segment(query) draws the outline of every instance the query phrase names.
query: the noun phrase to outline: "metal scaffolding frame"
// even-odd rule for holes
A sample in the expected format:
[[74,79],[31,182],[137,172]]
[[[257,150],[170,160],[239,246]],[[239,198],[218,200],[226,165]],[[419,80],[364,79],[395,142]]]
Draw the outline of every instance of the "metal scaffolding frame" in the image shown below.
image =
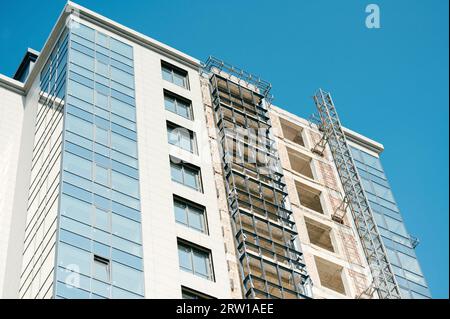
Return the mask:
[[273,96],[269,93],[272,87],[271,83],[264,80],[259,77],[245,71],[227,63],[213,56],[209,56],[205,63],[201,66],[203,71],[217,73],[224,77],[227,77],[235,81],[240,85],[245,87],[251,89],[252,87],[257,89],[256,92],[264,97],[265,101],[268,106],[272,100]]
[[308,275],[299,246],[295,224],[290,206],[277,151],[270,133],[271,125],[268,113],[267,101],[271,84],[214,58],[210,57],[203,67],[203,71],[208,73],[214,114],[221,154],[222,165],[230,212],[243,289],[245,298],[308,298],[311,293],[310,289],[311,281]]
[[384,246],[376,224],[358,173],[347,143],[346,138],[333,102],[330,93],[319,89],[313,98],[319,113],[320,119],[318,123],[319,129],[323,133],[323,137],[319,142],[318,150],[324,150],[323,141],[328,144],[334,160],[341,182],[345,195],[345,201],[350,209],[356,226],[373,279],[373,287],[378,293],[379,298],[386,299],[397,299],[401,297],[397,283],[386,254],[386,250]]

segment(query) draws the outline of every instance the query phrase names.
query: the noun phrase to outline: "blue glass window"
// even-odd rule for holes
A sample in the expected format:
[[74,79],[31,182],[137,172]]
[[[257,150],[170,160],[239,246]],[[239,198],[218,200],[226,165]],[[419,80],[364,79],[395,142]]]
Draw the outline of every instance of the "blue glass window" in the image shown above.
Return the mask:
[[188,75],[187,71],[183,70],[168,63],[164,62],[162,62],[162,76],[164,80],[171,82],[177,85],[187,89],[189,88],[188,81]]
[[[111,99],[111,112],[112,112],[129,120],[135,120],[135,114],[136,112],[134,107],[128,104],[123,102],[116,99]],[[120,124],[122,123],[117,123]]]
[[63,168],[68,171],[91,180],[92,177],[92,162],[75,155],[66,152],[64,155],[64,163]]
[[140,245],[125,239],[119,237],[113,236],[112,235],[111,241],[112,247],[116,248],[120,250],[125,251],[133,255],[137,256],[142,257],[141,247]]
[[91,238],[91,227],[85,223],[81,223],[73,219],[65,217],[66,216],[61,216],[60,226],[62,228],[72,232],[73,233],[79,234],[87,238]]
[[133,50],[131,46],[117,40],[113,38],[110,38],[110,47],[111,51],[113,51],[122,55],[123,56],[128,58],[131,59],[133,58]]
[[72,299],[85,299],[89,298],[90,295],[88,291],[74,287],[74,286],[70,285],[70,283],[65,283],[57,282],[57,292],[58,296],[65,298]]
[[195,140],[194,133],[191,131],[182,127],[175,125],[171,123],[167,123],[167,127],[168,143],[177,146],[189,152],[194,153],[195,151]]
[[139,271],[129,267],[123,265],[113,261],[112,266],[112,276],[113,284],[116,286],[138,294],[143,294],[143,288],[142,273]]
[[69,88],[68,93],[72,95],[74,95],[83,100],[90,103],[93,103],[93,89],[87,86],[74,81],[69,81]]
[[76,22],[72,22],[71,29],[72,33],[81,36],[81,37],[93,42],[95,41],[95,30],[83,24]]
[[111,143],[112,149],[116,150],[122,153],[135,157],[137,157],[137,152],[136,143],[133,141],[127,138],[113,132],[111,134]]
[[91,270],[91,253],[75,247],[64,243],[60,243],[58,249],[58,265],[67,269],[70,269],[76,272],[90,276]]
[[86,54],[76,50],[71,50],[70,57],[70,61],[88,70],[94,70],[94,58]]
[[98,143],[105,145],[109,145],[109,131],[105,129],[98,126],[95,126],[95,142]]
[[92,282],[92,292],[97,295],[105,298],[109,298],[111,293],[111,286],[100,281],[93,279]]
[[113,298],[122,299],[134,299],[141,298],[139,295],[132,293],[126,290],[121,289],[113,286],[112,289],[112,296]]
[[176,163],[171,160],[171,172],[172,180],[199,191],[201,191],[200,172],[198,168],[182,163]]
[[134,88],[134,76],[121,70],[114,67],[111,67],[111,78],[112,80],[122,84],[130,88]]
[[112,233],[117,236],[136,242],[141,243],[140,232],[140,224],[130,219],[120,216],[116,214],[112,214]]
[[97,73],[102,75],[106,77],[110,76],[109,75],[109,65],[101,61],[97,60],[96,61],[96,71]]
[[113,189],[123,193],[126,194],[130,195],[134,197],[139,197],[139,190],[138,181],[123,174],[113,171],[111,173],[111,184]]
[[95,221],[94,225],[98,228],[107,232],[111,232],[111,213],[96,206],[94,210],[95,214]]
[[177,222],[196,230],[205,233],[207,232],[206,227],[205,209],[196,205],[191,204],[186,202],[179,199],[174,199],[174,208],[175,218]]
[[102,108],[107,110],[109,109],[108,96],[97,91],[95,91],[95,105]]
[[175,95],[168,94],[166,93],[164,97],[165,105],[166,110],[170,111],[188,119],[193,119],[192,112],[191,103],[186,100],[181,99],[174,96]]
[[94,78],[94,74],[92,71],[77,65],[73,63],[71,63],[70,66],[70,70],[71,70],[91,80],[95,79]]
[[214,280],[211,265],[211,255],[209,251],[197,248],[190,245],[186,243],[182,243],[178,242],[178,248],[180,267],[182,270],[190,272],[196,275],[210,280]]
[[94,173],[95,181],[96,182],[103,185],[108,186],[110,185],[110,170],[107,168],[103,167],[99,165],[95,165]]
[[93,268],[93,277],[97,279],[105,282],[109,282],[110,278],[110,269],[109,260],[96,256],[94,257]]
[[109,37],[102,33],[98,32],[97,33],[97,43],[101,45],[106,48],[110,47],[109,46]]

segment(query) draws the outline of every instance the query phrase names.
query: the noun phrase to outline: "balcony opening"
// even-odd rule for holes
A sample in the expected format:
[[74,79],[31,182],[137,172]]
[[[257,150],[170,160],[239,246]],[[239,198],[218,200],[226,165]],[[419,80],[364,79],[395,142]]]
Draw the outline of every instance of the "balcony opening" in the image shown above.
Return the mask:
[[303,129],[299,126],[292,123],[282,118],[280,118],[280,122],[284,138],[302,146],[306,146],[305,145],[303,137]]
[[297,181],[295,183],[300,202],[301,205],[322,214],[324,213],[321,201],[321,193],[320,191],[306,185]]
[[341,294],[346,294],[345,288],[342,276],[343,267],[328,261],[322,258],[316,256],[314,257],[320,281],[320,283],[322,286],[337,292]]
[[289,148],[287,148],[288,155],[291,168],[291,169],[300,174],[304,176],[309,178],[314,179],[314,176],[311,167],[311,158]]
[[335,253],[331,236],[331,228],[325,225],[308,218],[305,218],[305,222],[307,230],[308,235],[311,243],[322,248]]

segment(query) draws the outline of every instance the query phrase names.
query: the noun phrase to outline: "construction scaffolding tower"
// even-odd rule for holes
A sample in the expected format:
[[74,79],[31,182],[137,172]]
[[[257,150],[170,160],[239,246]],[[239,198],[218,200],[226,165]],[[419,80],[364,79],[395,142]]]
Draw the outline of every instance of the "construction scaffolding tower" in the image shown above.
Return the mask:
[[[329,146],[331,152],[344,190],[346,202],[351,211],[371,272],[373,279],[373,287],[377,291],[379,298],[385,299],[387,298],[400,299],[400,292],[393,272],[390,264],[387,258],[386,251],[381,238],[358,173],[347,143],[346,138],[331,97],[330,93],[324,91],[320,88],[313,98],[320,116],[319,129],[323,133],[323,137],[320,142],[326,141]],[[320,149],[324,148],[322,144],[318,148]]]
[[311,281],[307,273],[298,241],[295,223],[290,206],[278,155],[273,138],[270,133],[271,125],[268,113],[268,107],[270,84],[246,72],[229,65],[211,56],[204,65],[202,70],[208,74],[214,114],[228,200],[228,204],[238,258],[243,290],[245,298],[307,298],[311,296]]

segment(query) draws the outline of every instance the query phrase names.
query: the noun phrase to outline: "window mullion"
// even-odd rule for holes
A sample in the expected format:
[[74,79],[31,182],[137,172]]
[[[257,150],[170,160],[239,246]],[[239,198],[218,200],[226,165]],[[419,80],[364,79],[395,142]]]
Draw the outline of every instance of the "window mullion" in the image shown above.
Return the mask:
[[186,216],[187,226],[190,227],[189,214],[189,207],[190,206],[186,205],[186,209],[185,210]]
[[190,251],[191,264],[192,270],[192,272],[195,276],[196,271],[195,273],[194,257],[194,252],[192,247],[189,247]]

